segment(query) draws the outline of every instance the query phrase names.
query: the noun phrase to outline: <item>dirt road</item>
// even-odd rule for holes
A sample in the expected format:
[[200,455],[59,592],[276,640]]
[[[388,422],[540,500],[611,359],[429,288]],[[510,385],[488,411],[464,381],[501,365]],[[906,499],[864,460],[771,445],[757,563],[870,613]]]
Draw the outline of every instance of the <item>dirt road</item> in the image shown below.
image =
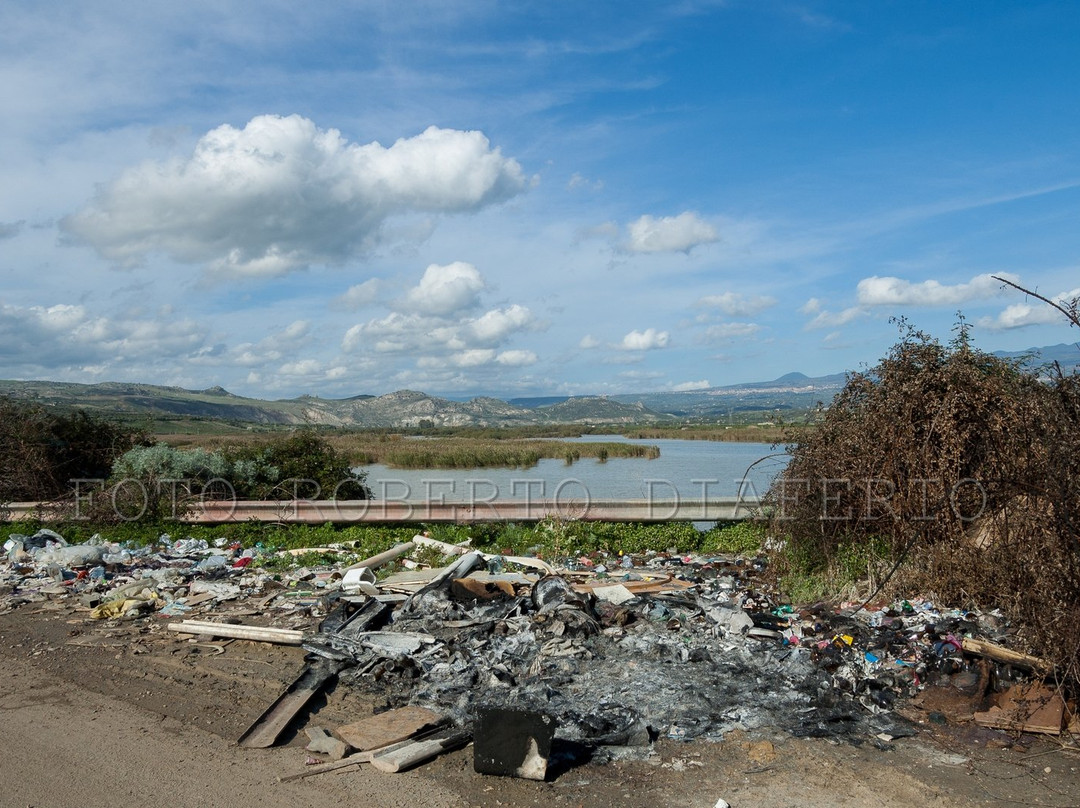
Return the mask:
[[[428,806],[550,805],[634,808],[712,808],[722,798],[735,808],[813,808],[1008,805],[1072,806],[1080,803],[1080,756],[1032,738],[1015,743],[1005,735],[967,727],[929,726],[919,737],[892,742],[883,749],[769,734],[730,734],[720,744],[659,742],[649,760],[582,764],[545,783],[476,775],[469,747],[411,772],[395,775],[362,768],[280,784],[278,777],[305,769],[303,722],[292,728],[280,747],[268,750],[241,750],[233,742],[303,666],[302,650],[241,641],[192,643],[170,636],[157,616],[120,624],[101,623],[63,601],[26,605],[0,617],[0,804],[20,808],[85,808],[145,805],[292,808],[299,805]],[[331,727],[371,714],[373,702],[340,686],[316,703],[307,723]]]

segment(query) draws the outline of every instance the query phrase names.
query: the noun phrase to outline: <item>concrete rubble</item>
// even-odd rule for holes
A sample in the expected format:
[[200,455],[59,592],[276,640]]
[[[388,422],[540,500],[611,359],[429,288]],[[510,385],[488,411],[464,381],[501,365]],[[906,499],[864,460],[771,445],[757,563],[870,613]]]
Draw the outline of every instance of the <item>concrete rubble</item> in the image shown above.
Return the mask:
[[[777,727],[797,736],[826,736],[883,746],[918,731],[900,708],[936,688],[960,692],[988,703],[1017,684],[1040,680],[1039,661],[1006,649],[1012,641],[1000,615],[944,610],[917,599],[890,604],[818,604],[797,609],[776,599],[764,582],[765,559],[652,553],[633,557],[544,560],[487,555],[419,536],[403,546],[347,567],[340,562],[271,572],[262,551],[163,536],[146,548],[116,545],[96,537],[87,544],[69,544],[57,533],[45,529],[30,536],[11,534],[0,571],[0,613],[47,599],[76,598],[93,619],[146,622],[165,631],[303,645],[309,668],[240,740],[268,746],[326,680],[377,695],[387,706],[432,716],[393,740],[388,757],[361,749],[353,734],[312,729],[310,749],[346,765],[355,749],[394,772],[468,741],[468,733],[479,731],[477,771],[543,779],[551,756],[579,754],[595,760],[646,755],[656,738],[719,741],[730,731]],[[241,602],[256,614],[251,625],[224,625],[213,617],[228,602]],[[408,561],[410,553],[445,553],[443,566],[427,567]],[[512,726],[530,727],[530,733],[502,744],[488,737],[513,737]],[[394,713],[391,731],[400,733],[406,713]],[[1071,710],[1052,712],[1066,731]]]

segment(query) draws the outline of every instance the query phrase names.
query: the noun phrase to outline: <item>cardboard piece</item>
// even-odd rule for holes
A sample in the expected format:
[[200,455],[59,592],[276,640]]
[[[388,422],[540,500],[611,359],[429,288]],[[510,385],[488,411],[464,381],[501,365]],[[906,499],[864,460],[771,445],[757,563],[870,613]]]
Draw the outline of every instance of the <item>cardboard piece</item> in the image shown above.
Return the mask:
[[359,752],[376,749],[408,739],[428,728],[437,726],[446,720],[442,715],[422,707],[410,706],[387,711],[337,728],[336,735]]
[[1064,721],[1065,705],[1060,692],[1040,683],[1017,684],[1000,695],[999,704],[984,712],[975,712],[974,721],[981,726],[1011,731],[1060,735]]
[[459,600],[490,600],[500,596],[514,597],[515,593],[514,585],[509,582],[501,580],[482,580],[472,577],[461,578],[451,581],[451,596]]

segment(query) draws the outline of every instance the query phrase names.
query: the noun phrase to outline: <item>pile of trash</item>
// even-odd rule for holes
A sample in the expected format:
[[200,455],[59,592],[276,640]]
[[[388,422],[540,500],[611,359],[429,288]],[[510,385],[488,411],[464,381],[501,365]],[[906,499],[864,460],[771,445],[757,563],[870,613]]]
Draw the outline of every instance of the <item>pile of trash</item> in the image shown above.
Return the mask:
[[8,562],[0,572],[0,614],[24,603],[75,595],[81,604],[92,607],[91,617],[96,619],[126,617],[152,613],[176,617],[207,601],[218,603],[259,594],[266,586],[279,587],[267,574],[245,570],[261,550],[222,546],[212,547],[205,540],[188,538],[175,540],[163,533],[155,543],[138,547],[103,541],[99,534],[82,544],[69,544],[58,532],[43,528],[31,536],[11,533],[3,548]]
[[[317,690],[336,677],[340,683],[378,695],[389,707],[425,709],[458,730],[473,728],[494,708],[543,717],[555,738],[612,755],[641,753],[657,738],[720,740],[729,731],[776,727],[798,736],[829,736],[885,744],[916,731],[895,708],[927,687],[950,687],[967,694],[998,692],[1039,678],[1041,661],[1009,650],[1007,627],[999,614],[940,610],[927,601],[912,600],[870,608],[862,604],[819,604],[797,609],[781,601],[763,584],[764,558],[664,553],[564,560],[555,565],[536,558],[491,555],[421,536],[379,555],[356,562],[274,574],[250,563],[266,553],[164,535],[152,546],[137,549],[100,541],[71,546],[58,534],[44,529],[33,536],[12,535],[4,546],[8,562],[0,572],[0,612],[46,597],[75,596],[100,619],[182,618],[194,610],[211,615],[223,601],[242,599],[262,612],[322,618],[316,631],[186,620],[166,625],[177,634],[228,636],[302,646],[307,653],[305,670],[240,740],[242,745],[269,746]],[[426,568],[408,556],[435,550],[446,565]],[[406,569],[386,575],[389,564]]]

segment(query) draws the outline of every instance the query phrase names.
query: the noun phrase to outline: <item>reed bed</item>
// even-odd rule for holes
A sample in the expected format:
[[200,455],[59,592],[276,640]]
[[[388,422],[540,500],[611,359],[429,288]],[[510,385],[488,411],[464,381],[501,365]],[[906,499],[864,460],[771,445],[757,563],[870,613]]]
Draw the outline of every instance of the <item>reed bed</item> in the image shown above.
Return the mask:
[[625,432],[626,437],[636,439],[668,439],[766,443],[777,444],[787,442],[793,434],[803,434],[802,430],[812,430],[813,426],[782,425],[742,426],[718,426],[647,427],[637,428]]
[[602,462],[612,458],[639,458],[650,459],[660,456],[659,447],[619,442],[574,442],[558,440],[510,439],[497,440],[454,437],[431,439],[368,440],[354,435],[351,440],[345,440],[339,449],[357,460],[359,465],[381,464],[392,468],[409,469],[426,469],[430,468],[459,469],[498,467],[511,468],[529,468],[546,458],[561,459],[570,464],[584,458],[592,458]]

